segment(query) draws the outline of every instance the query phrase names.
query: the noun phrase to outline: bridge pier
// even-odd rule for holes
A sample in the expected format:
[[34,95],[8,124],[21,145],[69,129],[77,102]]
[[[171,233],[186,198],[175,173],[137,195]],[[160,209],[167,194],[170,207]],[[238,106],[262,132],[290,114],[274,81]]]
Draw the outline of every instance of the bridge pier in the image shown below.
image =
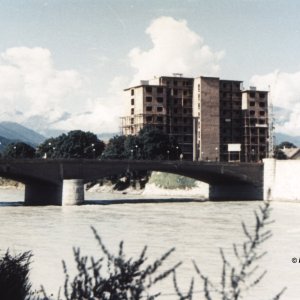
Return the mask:
[[256,186],[248,184],[238,184],[234,185],[230,184],[232,185],[210,185],[209,188],[209,200],[217,201],[218,200],[262,200],[263,198],[263,186]]
[[84,201],[84,181],[81,179],[72,179],[68,180],[63,180],[62,202],[62,206],[69,205],[79,205],[83,203]]
[[60,184],[44,183],[36,182],[34,183],[29,183],[25,185],[25,205],[61,205],[62,201],[62,185]]

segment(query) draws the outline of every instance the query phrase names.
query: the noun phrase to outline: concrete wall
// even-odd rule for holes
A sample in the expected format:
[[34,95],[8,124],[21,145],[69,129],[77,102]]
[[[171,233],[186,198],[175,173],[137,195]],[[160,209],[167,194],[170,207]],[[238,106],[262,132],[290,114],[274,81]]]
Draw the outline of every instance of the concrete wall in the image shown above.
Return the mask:
[[263,195],[262,186],[248,185],[236,184],[238,185],[210,185],[209,188],[209,200],[218,201],[218,200],[227,201],[236,200],[240,201],[247,200],[261,200],[263,199]]
[[49,183],[33,182],[25,185],[25,205],[61,205],[62,203],[62,185],[57,185]]
[[199,128],[199,156],[201,160],[219,160],[220,142],[220,127],[219,104],[219,78],[213,78],[201,77],[200,86],[201,91],[200,96],[200,105]]
[[264,200],[292,201],[300,201],[300,161],[296,160],[286,160],[264,159]]

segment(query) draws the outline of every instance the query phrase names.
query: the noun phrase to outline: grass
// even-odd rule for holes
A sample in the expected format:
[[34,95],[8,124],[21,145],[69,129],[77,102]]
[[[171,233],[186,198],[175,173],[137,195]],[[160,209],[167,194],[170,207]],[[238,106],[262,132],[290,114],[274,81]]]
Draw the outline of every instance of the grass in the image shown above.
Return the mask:
[[149,183],[153,183],[157,186],[161,188],[170,189],[190,189],[196,187],[196,180],[186,177],[174,174],[157,172],[152,172],[152,174],[150,178]]

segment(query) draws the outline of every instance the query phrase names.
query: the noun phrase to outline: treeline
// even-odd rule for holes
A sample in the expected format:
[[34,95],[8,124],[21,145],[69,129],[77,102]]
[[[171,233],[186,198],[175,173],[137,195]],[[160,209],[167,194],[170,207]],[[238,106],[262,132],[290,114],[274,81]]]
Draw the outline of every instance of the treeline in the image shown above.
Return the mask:
[[[91,159],[136,159],[155,160],[153,159],[164,160],[176,160],[184,158],[180,147],[175,138],[151,126],[147,126],[140,130],[138,135],[132,135],[126,136],[122,135],[118,135],[110,139],[107,144],[98,138],[96,134],[79,130],[71,131],[54,138],[49,138],[36,147],[30,145],[22,142],[9,143],[0,154],[0,157],[9,159],[18,158],[20,159],[25,158],[34,159],[32,158],[74,159],[78,158]],[[295,144],[288,142],[282,142],[274,148],[274,157],[277,159],[288,159],[283,150],[285,148],[296,148]]]
[[[42,287],[39,291],[33,290],[29,276],[32,254],[28,252],[14,256],[7,252],[0,260],[0,298],[6,300],[120,300],[136,300],[145,299],[150,300],[161,299],[164,293],[157,292],[152,288],[168,278],[172,277],[174,289],[165,293],[172,296],[174,300],[194,300],[198,299],[213,300],[217,299],[236,300],[243,299],[248,290],[256,286],[262,281],[266,271],[260,269],[257,264],[265,253],[260,246],[271,236],[271,232],[265,228],[270,222],[270,206],[266,202],[255,214],[255,223],[251,230],[242,222],[242,226],[245,236],[245,240],[233,245],[234,260],[229,260],[222,249],[220,250],[222,261],[220,273],[220,280],[212,280],[202,272],[197,263],[193,260],[196,278],[202,282],[202,290],[194,290],[194,278],[192,278],[188,289],[184,292],[178,283],[176,274],[180,272],[181,261],[161,272],[163,265],[167,263],[168,258],[175,250],[171,249],[153,262],[149,263],[147,259],[145,247],[137,258],[129,258],[125,255],[123,241],[119,245],[116,255],[107,249],[101,238],[92,226],[92,230],[100,248],[100,257],[89,257],[82,255],[79,248],[74,248],[74,259],[78,272],[73,276],[69,274],[67,265],[63,261],[63,269],[65,276],[65,281],[63,285],[63,290],[58,292],[57,296],[48,295],[46,290]],[[285,289],[284,287],[275,297],[271,300],[279,300]]]
[[171,159],[169,160],[179,159],[182,152],[176,140],[168,135],[159,130],[152,127],[145,127],[135,136],[131,135],[127,136],[122,135],[113,137],[106,144],[93,133],[79,130],[71,131],[66,134],[63,134],[55,138],[51,138],[47,139],[41,144],[35,148],[23,142],[10,143],[2,152],[2,158],[32,158],[73,159],[79,158],[90,159],[144,159],[148,160],[159,159]]

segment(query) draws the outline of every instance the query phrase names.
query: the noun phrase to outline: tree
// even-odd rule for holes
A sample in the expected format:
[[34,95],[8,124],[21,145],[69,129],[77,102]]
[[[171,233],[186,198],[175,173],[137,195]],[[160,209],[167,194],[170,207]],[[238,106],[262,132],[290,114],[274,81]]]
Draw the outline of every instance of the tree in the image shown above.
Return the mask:
[[298,148],[293,143],[286,141],[284,141],[275,147],[274,156],[274,158],[279,159],[287,159],[287,157],[283,150],[285,148],[289,148],[287,149],[294,148]]
[[169,135],[156,128],[149,126],[147,126],[140,130],[139,135],[120,136],[116,136],[109,140],[108,144],[103,154],[103,158],[114,159],[143,159],[147,160],[162,159],[179,159],[180,153],[181,155],[181,150],[175,138],[173,137],[169,137]]
[[174,137],[170,137],[169,135],[158,129],[150,126],[146,126],[142,129],[141,129],[138,136],[140,145],[140,157],[143,159],[153,160],[156,159],[178,159],[181,151],[177,142]]
[[39,155],[42,157],[53,158],[95,158],[99,157],[102,153],[105,147],[104,142],[98,139],[96,135],[90,132],[86,132],[79,130],[71,131],[69,133],[60,135],[56,138],[51,138],[44,141],[38,148]]
[[285,141],[283,142],[282,142],[277,146],[279,149],[290,148],[297,148],[297,146],[290,142],[286,141]]
[[21,142],[16,142],[18,143],[12,143],[7,146],[6,147],[3,152],[3,158],[21,158],[19,159],[28,158],[33,158],[35,157],[36,149],[31,146],[25,143]]
[[119,136],[117,135],[110,139],[104,151],[103,150],[102,158],[109,159],[122,159],[129,158],[126,156],[125,149],[125,142],[127,138],[126,136]]
[[276,146],[274,152],[274,158],[281,160],[286,159],[287,159],[287,158],[286,154],[282,151],[283,150],[277,147],[279,146]]

